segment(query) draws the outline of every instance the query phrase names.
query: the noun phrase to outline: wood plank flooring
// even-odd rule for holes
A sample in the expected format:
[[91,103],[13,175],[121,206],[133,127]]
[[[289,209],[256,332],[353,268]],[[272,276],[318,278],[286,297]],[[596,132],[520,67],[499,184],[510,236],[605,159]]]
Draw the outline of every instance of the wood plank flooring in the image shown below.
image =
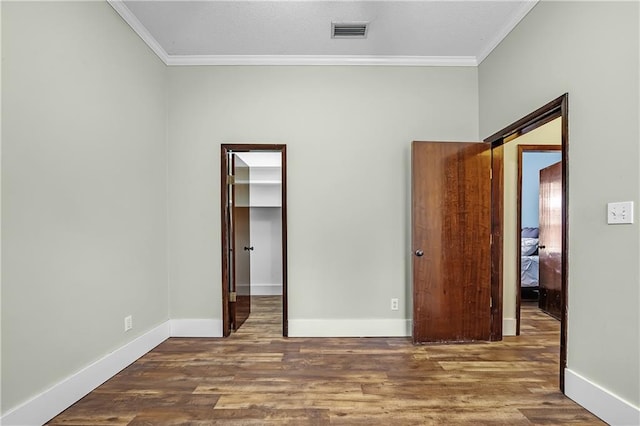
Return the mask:
[[256,298],[251,317],[239,331],[227,339],[173,338],[167,340],[48,423],[52,425],[441,425],[600,425],[604,423],[560,393],[558,387],[559,323],[531,305],[523,304],[521,337],[505,337],[503,342],[456,345],[413,346],[409,338],[281,338],[281,308],[278,296]]

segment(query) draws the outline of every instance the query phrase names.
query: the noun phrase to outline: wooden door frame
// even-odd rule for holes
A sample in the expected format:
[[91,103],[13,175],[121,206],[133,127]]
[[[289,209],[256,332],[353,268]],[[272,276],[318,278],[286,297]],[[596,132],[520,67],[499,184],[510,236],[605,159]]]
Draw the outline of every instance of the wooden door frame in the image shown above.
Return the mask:
[[[492,151],[502,151],[494,149],[557,118],[562,117],[561,129],[562,165],[562,237],[561,302],[560,364],[559,379],[560,388],[563,393],[565,388],[564,371],[567,365],[567,324],[568,276],[568,180],[568,92],[538,109],[488,137],[483,141],[492,145]],[[492,291],[492,340],[501,340],[503,313],[502,305],[503,277],[502,265],[503,251],[502,243],[504,234],[503,209],[504,204],[503,169],[503,159],[501,155],[497,155],[493,157],[492,207]]]
[[221,270],[223,333],[223,337],[228,337],[230,333],[229,306],[229,292],[227,284],[229,277],[229,253],[227,249],[230,236],[228,230],[227,206],[229,201],[229,185],[227,185],[227,175],[225,166],[229,152],[279,152],[281,156],[281,173],[282,247],[282,310],[283,336],[288,337],[288,313],[287,282],[288,277],[287,270],[287,207],[286,162],[286,145],[282,144],[221,144],[221,165],[220,170],[221,200],[220,204],[221,222],[221,250],[222,264]]
[[[529,153],[534,152],[548,152],[561,151],[563,145],[518,145],[518,160],[517,195],[516,200],[517,208],[516,212],[517,218],[516,232],[520,235],[522,228],[522,182],[523,156],[525,152]],[[516,335],[520,335],[521,307],[521,286],[517,286],[516,297]],[[521,258],[521,244],[516,244],[517,248],[516,255],[517,262],[516,277],[521,277],[521,262],[519,261]]]

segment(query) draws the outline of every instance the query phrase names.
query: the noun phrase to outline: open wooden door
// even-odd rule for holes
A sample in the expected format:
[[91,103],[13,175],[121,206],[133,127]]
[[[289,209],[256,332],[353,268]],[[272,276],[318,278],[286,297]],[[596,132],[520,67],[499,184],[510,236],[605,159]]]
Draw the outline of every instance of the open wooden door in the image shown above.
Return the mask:
[[412,228],[413,266],[413,343],[444,342],[464,342],[490,339],[491,323],[491,145],[480,143],[432,142],[412,142]]
[[250,254],[253,249],[250,238],[250,175],[249,166],[245,163],[236,154],[232,154],[232,161],[234,181],[233,185],[231,206],[232,210],[232,238],[233,244],[231,255],[233,265],[232,282],[230,301],[231,322],[233,330],[237,330],[249,317],[251,309],[251,276],[250,272],[251,258]]
[[563,251],[562,242],[562,163],[558,162],[540,171],[539,218],[539,308],[550,315],[557,319],[561,319],[562,313],[562,255]]

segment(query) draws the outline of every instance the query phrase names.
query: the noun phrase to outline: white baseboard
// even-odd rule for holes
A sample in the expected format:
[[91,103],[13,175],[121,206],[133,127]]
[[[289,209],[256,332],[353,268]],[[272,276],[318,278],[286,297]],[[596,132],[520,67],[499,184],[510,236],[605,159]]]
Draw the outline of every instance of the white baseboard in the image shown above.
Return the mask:
[[165,322],[86,367],[24,403],[3,415],[0,421],[3,426],[41,425],[51,419],[136,360],[167,339],[170,335],[169,323]]
[[612,426],[635,426],[640,425],[640,408],[636,407],[575,372],[567,368],[565,371],[565,395],[570,398]]
[[503,336],[516,336],[517,320],[514,318],[503,318]]
[[223,337],[223,325],[221,320],[211,319],[175,319],[169,321],[170,325],[170,337]]
[[93,363],[17,407],[10,410],[0,418],[0,425],[8,426],[41,425],[60,413],[110,378],[161,343],[169,337],[222,337],[222,321],[211,319],[176,319],[167,321]]
[[282,295],[282,284],[260,283],[257,284],[252,282],[251,287],[251,296],[277,296]]
[[288,319],[288,333],[289,337],[406,337],[412,335],[412,321],[403,319],[376,319],[362,320],[346,319],[342,320],[324,319]]

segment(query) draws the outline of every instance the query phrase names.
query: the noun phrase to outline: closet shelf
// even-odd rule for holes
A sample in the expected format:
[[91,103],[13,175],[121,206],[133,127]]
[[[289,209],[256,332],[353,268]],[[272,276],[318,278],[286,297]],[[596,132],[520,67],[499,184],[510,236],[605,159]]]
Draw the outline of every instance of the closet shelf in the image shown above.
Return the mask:
[[261,185],[280,185],[282,182],[278,180],[253,180],[249,181],[243,180],[236,180],[235,184],[240,184]]

